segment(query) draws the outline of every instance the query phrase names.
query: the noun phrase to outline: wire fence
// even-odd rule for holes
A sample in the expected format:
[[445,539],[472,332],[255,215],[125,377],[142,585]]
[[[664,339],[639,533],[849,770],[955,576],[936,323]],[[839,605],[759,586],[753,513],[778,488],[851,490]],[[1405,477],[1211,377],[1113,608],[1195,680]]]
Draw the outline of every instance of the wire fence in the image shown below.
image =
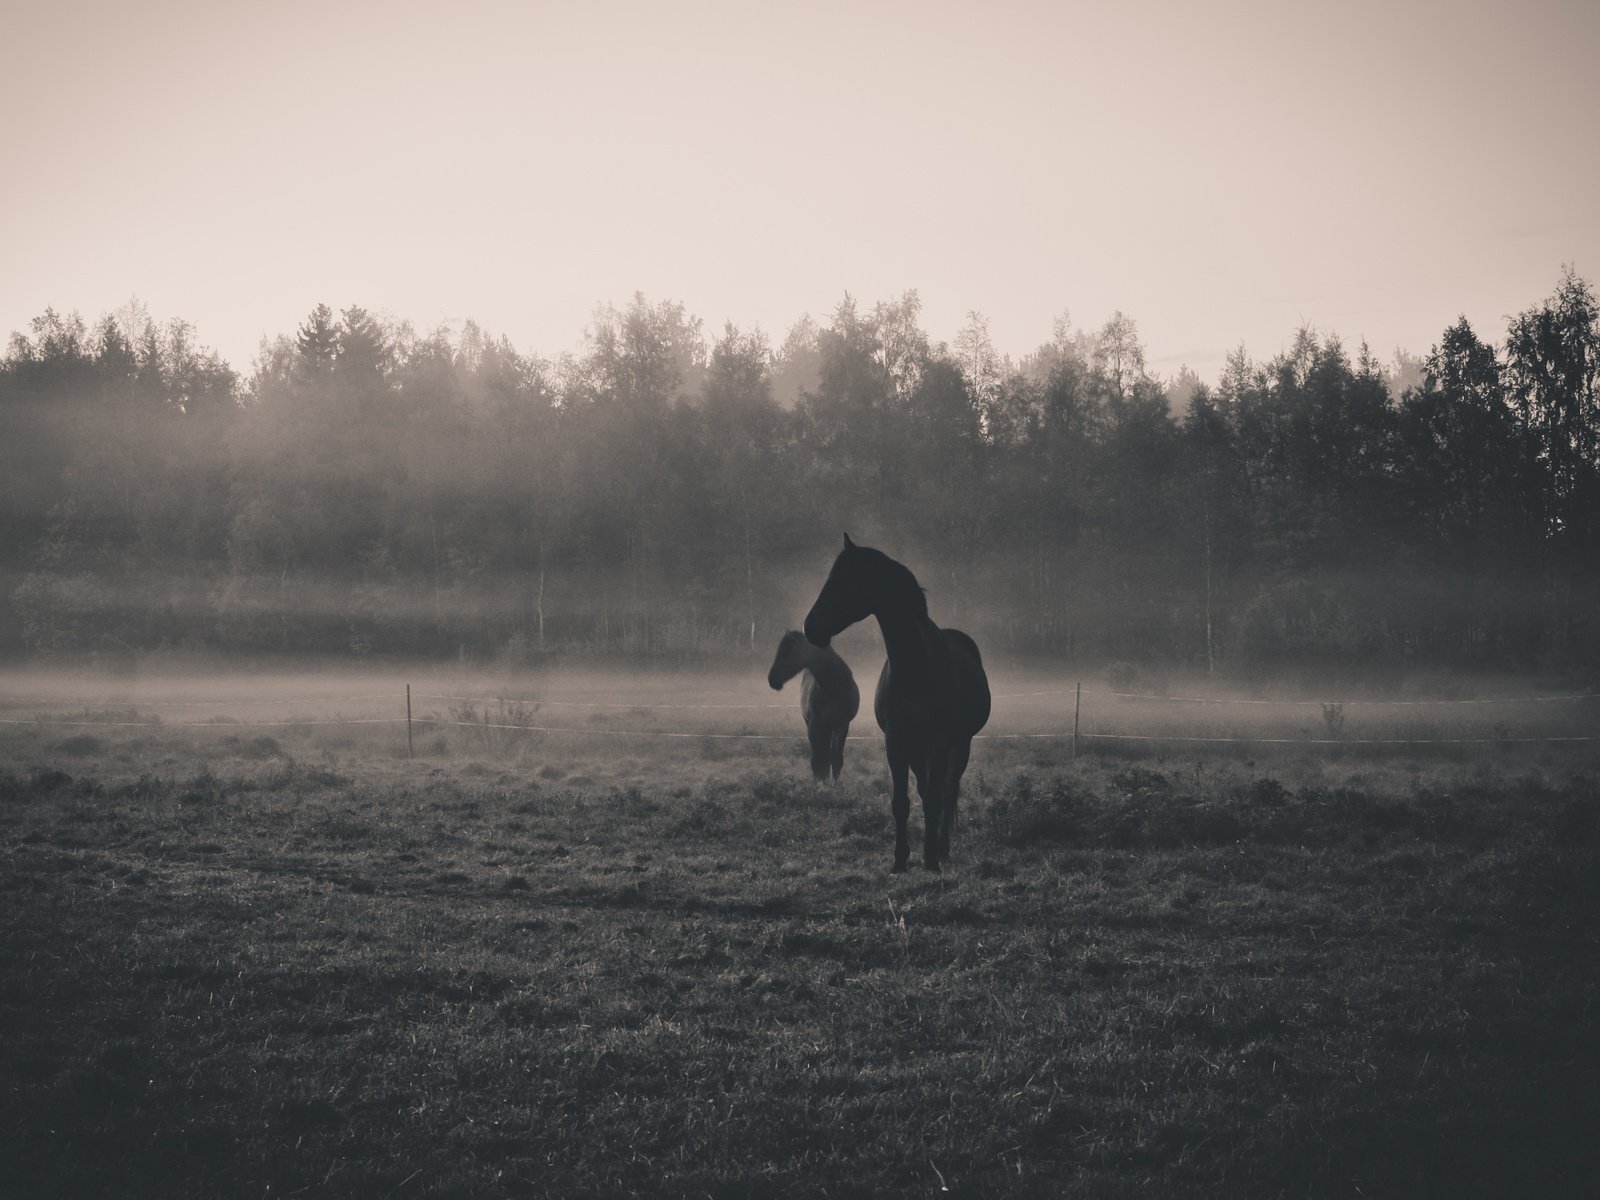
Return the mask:
[[[546,695],[472,695],[449,692],[412,692],[408,685],[402,695],[399,691],[297,696],[186,699],[149,697],[105,699],[0,696],[0,709],[34,709],[33,715],[0,717],[0,726],[219,729],[349,726],[407,726],[409,747],[416,728],[465,728],[555,736],[764,742],[791,741],[804,735],[792,719],[783,731],[722,730],[702,727],[665,729],[590,725],[534,723],[530,715],[548,708],[644,713],[671,712],[697,713],[786,712],[791,718],[800,715],[794,700],[748,700],[735,693],[693,693],[671,702],[649,699],[598,700]],[[1570,715],[1579,721],[1580,731],[1542,732],[1502,728],[1474,736],[1345,736],[1339,731],[1346,709],[1437,709],[1571,705],[1600,699],[1600,692],[1467,698],[1288,700],[1211,696],[1170,696],[1079,687],[997,693],[993,698],[1000,728],[984,730],[975,740],[1002,742],[1070,741],[1074,750],[1096,742],[1243,745],[1384,746],[1554,744],[1600,742],[1600,735],[1582,729],[1600,726],[1600,716],[1581,710]],[[1133,704],[1268,707],[1278,710],[1320,708],[1331,736],[1322,737],[1302,729],[1297,736],[1276,736],[1274,732],[1194,732],[1179,730],[1136,732],[1105,727],[1118,713],[1099,705],[1094,729],[1083,726],[1082,700]],[[224,714],[196,720],[165,719],[159,711],[209,708],[215,713],[260,706],[340,706],[379,703],[405,706],[403,716],[288,716],[270,719],[242,719]],[[1008,702],[1044,700],[1073,697],[1072,711],[1044,715],[1060,722],[1052,729],[1025,731],[1004,728],[1023,713],[1007,710]],[[458,706],[449,715],[412,713],[412,699]],[[852,737],[882,739],[877,729],[857,727]]]

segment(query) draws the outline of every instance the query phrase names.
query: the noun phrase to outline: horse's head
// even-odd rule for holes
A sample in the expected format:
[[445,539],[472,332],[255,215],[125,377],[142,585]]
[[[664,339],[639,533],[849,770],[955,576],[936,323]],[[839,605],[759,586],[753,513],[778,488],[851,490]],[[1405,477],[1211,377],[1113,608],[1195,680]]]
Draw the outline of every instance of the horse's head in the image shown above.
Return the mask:
[[835,559],[826,581],[805,620],[804,629],[806,639],[815,646],[826,647],[835,635],[870,615],[874,608],[874,590],[872,586],[872,558],[877,552],[856,546],[845,533],[843,548]]
[[779,690],[805,667],[809,658],[809,646],[804,635],[800,631],[792,630],[785,633],[780,642],[768,675],[769,686],[774,690]]

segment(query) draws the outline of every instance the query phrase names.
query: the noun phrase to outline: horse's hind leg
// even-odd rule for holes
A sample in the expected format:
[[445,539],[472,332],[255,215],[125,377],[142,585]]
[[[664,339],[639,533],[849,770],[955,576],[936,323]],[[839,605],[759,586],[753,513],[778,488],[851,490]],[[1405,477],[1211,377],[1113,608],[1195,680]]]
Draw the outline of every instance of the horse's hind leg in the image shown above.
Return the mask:
[[961,779],[970,757],[970,740],[956,742],[951,748],[945,780],[945,801],[939,833],[939,857],[941,861],[948,861],[950,854],[950,846],[956,820]]
[[830,766],[830,733],[819,721],[808,726],[808,734],[811,750],[811,768],[814,779],[820,782],[827,780]]
[[886,735],[886,750],[891,776],[892,788],[891,811],[895,822],[896,834],[895,853],[893,870],[900,873],[906,869],[909,858],[909,841],[907,829],[910,807],[908,784],[909,763],[905,748],[898,739]]
[[850,722],[846,721],[833,732],[830,750],[830,765],[833,780],[837,780],[842,773],[842,768],[845,744],[848,736]]

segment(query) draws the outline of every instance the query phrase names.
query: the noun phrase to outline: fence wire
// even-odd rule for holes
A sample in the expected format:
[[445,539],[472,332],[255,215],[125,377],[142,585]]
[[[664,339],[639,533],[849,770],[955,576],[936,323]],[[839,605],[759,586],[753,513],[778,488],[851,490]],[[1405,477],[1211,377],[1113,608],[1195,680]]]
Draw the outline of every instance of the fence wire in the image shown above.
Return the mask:
[[[312,717],[269,720],[240,720],[229,717],[195,721],[131,720],[41,716],[0,718],[0,725],[90,728],[217,729],[400,725],[467,728],[559,736],[764,741],[794,741],[799,731],[766,733],[567,726],[409,715],[389,717]],[[70,707],[90,714],[94,709],[229,708],[269,705],[370,703],[380,701],[404,704],[410,699],[484,705],[665,711],[798,711],[794,702],[697,703],[617,700],[601,701],[545,696],[475,696],[446,693],[392,693],[202,700],[144,699],[98,700],[0,697],[0,703],[13,708]],[[984,732],[973,740],[990,741],[1163,742],[1174,743],[1339,746],[1362,745],[1491,745],[1595,742],[1598,735],[1547,734],[1464,737],[1348,737],[1214,736],[1171,733],[1125,733],[1066,729],[1040,732]],[[1065,688],[995,694],[995,701],[1075,696],[1154,702],[1278,707],[1319,706],[1325,710],[1366,707],[1430,707],[1544,704],[1600,699],[1600,692],[1463,699],[1385,700],[1269,700],[1248,698],[1171,696]],[[881,732],[864,728],[851,734],[853,738],[882,740]],[[740,693],[698,692],[691,697],[732,696]]]

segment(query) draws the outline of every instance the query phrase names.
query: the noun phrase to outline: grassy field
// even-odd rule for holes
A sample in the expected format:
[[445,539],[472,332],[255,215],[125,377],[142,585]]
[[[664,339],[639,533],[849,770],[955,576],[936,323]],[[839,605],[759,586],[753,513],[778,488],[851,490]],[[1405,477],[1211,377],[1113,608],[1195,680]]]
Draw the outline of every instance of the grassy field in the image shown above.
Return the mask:
[[[418,710],[466,723],[419,727],[412,761],[400,726],[315,724],[334,715],[371,720],[347,689],[288,706],[281,725],[246,725],[226,688],[183,717],[158,696],[108,689],[81,705],[81,681],[50,712],[119,725],[14,724],[0,729],[0,1189],[5,1196],[1401,1196],[1590,1195],[1600,1163],[1600,789],[1594,745],[1445,748],[1430,757],[1329,747],[1106,746],[1073,762],[1062,740],[990,740],[974,755],[950,872],[894,876],[880,744],[855,741],[839,786],[814,787],[789,710],[695,709],[695,729],[794,734],[777,740],[537,733],[558,709],[419,687]],[[558,717],[576,729],[678,729],[692,714],[650,708],[651,688],[620,679]],[[1061,708],[996,707],[1005,730],[1055,726]],[[748,701],[794,702],[753,687]]]

